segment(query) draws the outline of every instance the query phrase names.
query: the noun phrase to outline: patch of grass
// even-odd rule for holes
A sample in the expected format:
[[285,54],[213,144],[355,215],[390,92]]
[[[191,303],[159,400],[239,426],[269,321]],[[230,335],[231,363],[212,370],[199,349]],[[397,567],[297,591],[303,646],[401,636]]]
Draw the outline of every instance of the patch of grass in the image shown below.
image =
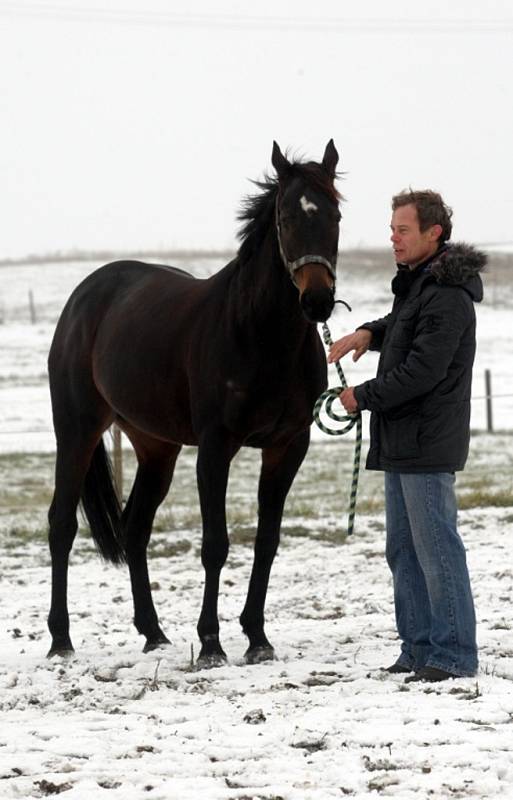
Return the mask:
[[314,529],[304,527],[299,524],[292,524],[290,525],[285,522],[282,528],[282,543],[286,545],[289,538],[293,541],[296,538],[309,538],[314,540],[337,545],[344,543],[350,539],[347,535],[347,520],[344,519],[339,522],[328,524],[323,520],[319,518],[319,525]]
[[305,527],[298,524],[296,525],[289,525],[285,524],[282,529],[283,536],[297,538],[304,538],[309,537],[314,538],[318,538],[316,534],[312,533],[311,529]]
[[250,545],[252,546],[255,540],[256,532],[256,518],[253,524],[240,525],[235,527],[228,526],[230,544],[239,545]]
[[384,511],[384,497],[372,498],[364,498],[360,500],[357,500],[356,513],[372,514]]
[[481,489],[477,489],[472,491],[458,494],[458,505],[460,509],[467,509],[487,507],[513,507],[513,493],[509,491],[497,491]]
[[47,510],[51,503],[53,491],[42,489],[32,490],[28,487],[23,489],[21,494],[18,487],[14,487],[11,491],[4,491],[0,493],[0,508],[2,512],[15,513],[19,510],[25,510],[29,507],[34,508],[41,508]]
[[253,530],[255,529],[257,517],[257,509],[247,502],[241,505],[238,509],[227,507],[227,523],[229,528],[234,528],[238,526],[246,526],[253,521]]
[[46,543],[48,534],[47,529],[38,529],[22,526],[14,526],[8,530],[2,540],[2,545],[7,549],[16,549],[35,540],[39,540]]
[[306,519],[314,519],[322,515],[322,505],[318,498],[313,498],[310,502],[305,499],[289,502],[287,506],[287,516],[292,517],[302,517]]
[[489,477],[467,475],[463,474],[459,480],[460,489],[477,491],[480,490],[488,490],[493,484]]
[[168,509],[159,510],[154,522],[153,529],[154,533],[161,533],[169,531],[175,531],[196,529],[201,527],[201,516],[199,507],[194,506],[187,509],[181,508],[172,510]]
[[[288,496],[283,519],[283,535],[291,542],[298,537],[310,537],[329,542],[342,542],[345,538],[353,458],[353,442],[341,436],[336,440],[313,442]],[[53,490],[54,454],[19,453],[0,455],[0,541],[11,552],[17,543],[47,542],[47,514]],[[457,476],[457,490],[460,509],[494,507],[505,508],[504,523],[513,522],[513,433],[480,435],[471,447],[467,468]],[[195,470],[196,448],[184,447],[179,459],[170,492],[157,514],[154,526],[155,553],[171,556],[197,545],[202,526]],[[257,523],[257,496],[261,454],[257,449],[243,448],[232,461],[227,494],[227,521],[232,543],[253,546]],[[383,529],[384,505],[383,474],[361,468],[359,481],[356,516],[356,532],[359,527],[359,516],[366,516],[365,525],[381,533]],[[135,458],[131,450],[125,450],[123,456],[125,498],[129,495],[136,468]],[[194,544],[189,544],[190,534],[194,534]]]
[[162,536],[154,539],[150,540],[149,549],[150,556],[154,557],[171,558],[186,553],[191,549],[193,545],[192,541],[184,539],[166,541]]

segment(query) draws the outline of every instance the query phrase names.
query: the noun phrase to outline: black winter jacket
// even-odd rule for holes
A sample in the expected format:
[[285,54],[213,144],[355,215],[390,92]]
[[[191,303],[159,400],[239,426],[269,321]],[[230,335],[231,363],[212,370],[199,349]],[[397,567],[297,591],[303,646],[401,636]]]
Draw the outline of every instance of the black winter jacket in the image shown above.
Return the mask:
[[395,297],[391,313],[382,319],[360,326],[373,332],[370,349],[381,351],[376,378],[355,387],[355,396],[360,410],[370,409],[370,446],[366,468],[396,472],[451,472],[463,469],[468,454],[472,368],[475,354],[475,317],[474,302],[482,301],[483,285],[479,274],[487,262],[484,254],[465,244],[446,244],[433,256],[413,270],[400,266],[391,284]]

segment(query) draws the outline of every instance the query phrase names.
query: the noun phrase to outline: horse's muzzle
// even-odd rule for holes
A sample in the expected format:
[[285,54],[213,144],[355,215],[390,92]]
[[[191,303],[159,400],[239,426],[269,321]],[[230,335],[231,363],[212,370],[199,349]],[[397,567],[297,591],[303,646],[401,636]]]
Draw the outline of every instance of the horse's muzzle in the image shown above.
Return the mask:
[[331,288],[324,287],[315,289],[308,289],[303,292],[300,302],[304,314],[309,321],[314,323],[325,322],[330,316],[334,307],[334,294]]

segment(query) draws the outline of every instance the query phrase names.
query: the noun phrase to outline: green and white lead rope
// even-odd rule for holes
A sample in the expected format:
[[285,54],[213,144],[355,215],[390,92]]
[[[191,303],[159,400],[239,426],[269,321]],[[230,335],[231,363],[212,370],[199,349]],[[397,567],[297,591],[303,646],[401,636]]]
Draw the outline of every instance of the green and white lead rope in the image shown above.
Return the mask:
[[[348,387],[340,362],[336,360],[335,365],[342,386],[330,388],[321,394],[315,404],[313,411],[314,419],[317,425],[324,433],[334,436],[342,435],[348,432],[356,425],[356,432],[355,449],[351,487],[349,506],[347,535],[351,535],[354,530],[354,523],[362,441],[362,419],[360,411],[349,415],[342,415],[332,409],[333,403],[337,401],[342,390]],[[341,428],[329,427],[321,421],[321,411],[325,403],[324,414],[338,423],[347,421],[347,425]],[[322,329],[323,337],[326,345],[329,349],[333,343],[328,325],[323,322]]]

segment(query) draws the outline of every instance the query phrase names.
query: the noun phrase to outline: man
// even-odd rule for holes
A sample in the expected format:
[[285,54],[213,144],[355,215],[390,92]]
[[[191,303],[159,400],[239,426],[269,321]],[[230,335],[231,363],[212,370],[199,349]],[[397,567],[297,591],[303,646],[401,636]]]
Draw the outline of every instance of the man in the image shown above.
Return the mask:
[[436,682],[459,676],[475,676],[478,665],[473,601],[464,547],[457,531],[454,472],[463,469],[468,454],[471,382],[475,345],[475,302],[481,301],[483,292],[480,274],[487,257],[468,245],[450,243],[452,211],[434,191],[407,191],[396,195],[392,201],[391,239],[398,268],[391,287],[395,296],[391,312],[386,317],[366,324],[333,344],[328,359],[331,363],[353,350],[355,361],[369,349],[381,352],[376,378],[342,391],[340,399],[347,412],[370,410],[370,446],[366,468],[385,471],[386,526],[387,530],[386,555],[393,578],[396,621],[402,649],[395,663],[386,669],[391,673],[414,673],[405,680]]

